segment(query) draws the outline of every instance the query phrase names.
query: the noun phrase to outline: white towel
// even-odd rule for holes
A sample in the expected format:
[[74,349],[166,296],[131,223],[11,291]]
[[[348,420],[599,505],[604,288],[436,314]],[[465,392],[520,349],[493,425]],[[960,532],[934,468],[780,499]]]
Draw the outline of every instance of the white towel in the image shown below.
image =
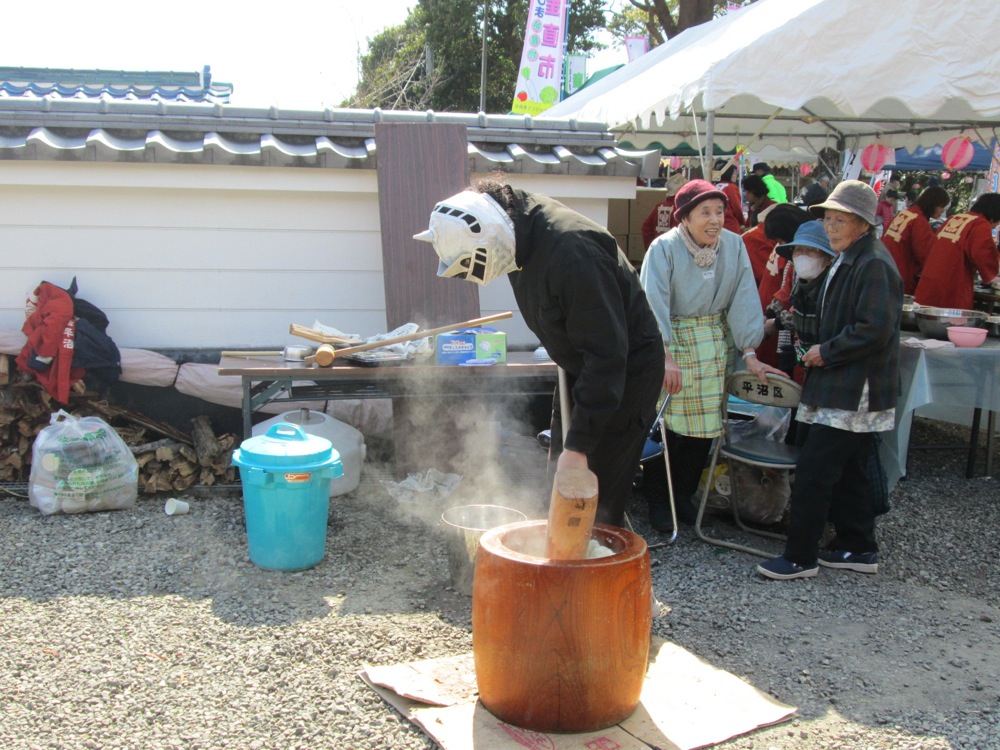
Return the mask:
[[943,341],[935,339],[919,339],[915,337],[910,337],[901,342],[903,345],[916,348],[930,349],[945,348],[955,348],[955,345],[949,341]]

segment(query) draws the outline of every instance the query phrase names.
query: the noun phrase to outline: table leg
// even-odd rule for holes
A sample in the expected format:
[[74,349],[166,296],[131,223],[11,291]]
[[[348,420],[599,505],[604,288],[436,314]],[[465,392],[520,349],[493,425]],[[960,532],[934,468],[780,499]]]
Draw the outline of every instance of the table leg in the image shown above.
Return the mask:
[[975,469],[976,457],[978,446],[978,438],[981,421],[982,409],[978,407],[974,409],[972,422],[968,457],[967,461],[966,478],[969,479],[973,478]]
[[986,462],[985,472],[986,476],[993,476],[993,471],[994,443],[996,424],[996,420],[997,412],[989,411],[987,421]]
[[252,417],[251,394],[251,381],[246,378],[242,378],[242,407],[243,429],[243,438],[248,440],[252,435]]

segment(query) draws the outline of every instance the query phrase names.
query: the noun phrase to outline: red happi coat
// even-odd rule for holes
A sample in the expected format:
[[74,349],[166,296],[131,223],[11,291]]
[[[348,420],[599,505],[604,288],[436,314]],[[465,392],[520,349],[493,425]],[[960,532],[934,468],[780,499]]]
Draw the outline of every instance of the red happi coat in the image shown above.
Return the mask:
[[937,238],[924,212],[918,205],[914,204],[894,217],[881,239],[893,258],[903,280],[905,294],[913,295],[924,265]]
[[1000,258],[992,233],[992,225],[983,215],[972,212],[953,215],[940,229],[915,290],[915,302],[921,305],[943,308],[970,309],[974,304],[973,273],[978,270],[983,280],[988,283],[997,277],[1000,266]]

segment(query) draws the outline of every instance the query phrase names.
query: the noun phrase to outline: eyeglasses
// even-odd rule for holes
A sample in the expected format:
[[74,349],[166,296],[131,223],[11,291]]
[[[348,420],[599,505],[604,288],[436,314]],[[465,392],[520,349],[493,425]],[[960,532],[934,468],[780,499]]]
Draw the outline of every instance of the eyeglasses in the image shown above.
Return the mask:
[[853,222],[850,220],[839,218],[824,217],[822,221],[824,228],[840,230]]

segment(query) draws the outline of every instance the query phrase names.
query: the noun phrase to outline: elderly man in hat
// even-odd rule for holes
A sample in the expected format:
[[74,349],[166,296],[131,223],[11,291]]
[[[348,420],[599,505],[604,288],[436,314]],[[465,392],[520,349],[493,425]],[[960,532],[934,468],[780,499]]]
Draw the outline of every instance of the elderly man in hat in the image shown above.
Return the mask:
[[[731,347],[734,342],[746,366],[766,383],[766,372],[784,373],[759,361],[755,348],[762,340],[764,318],[748,256],[740,236],[724,229],[726,194],[705,180],[693,180],[682,187],[675,197],[675,213],[681,224],[653,242],[641,269],[640,279],[659,324],[666,356],[662,385],[672,397],[664,414],[674,495],[680,520],[691,523],[696,519],[692,500],[714,438],[722,433],[721,411],[725,376],[730,364]],[[667,532],[673,526],[665,501],[650,499],[650,522],[655,530]]]
[[599,496],[596,522],[621,526],[645,441],[654,418],[663,375],[664,357],[657,324],[632,266],[605,228],[549,197],[520,190],[491,177],[479,181],[474,189],[466,190],[437,203],[430,217],[430,228],[414,238],[432,243],[439,258],[438,276],[458,278],[484,285],[506,275],[525,322],[553,360],[565,371],[573,412],[559,417],[570,421],[564,446],[559,421],[552,425],[552,454],[558,454],[557,469],[588,468],[597,476]]
[[[902,281],[891,256],[875,235],[877,198],[873,190],[863,182],[852,180],[840,182],[827,199],[809,210],[820,217],[836,258],[826,273],[816,299],[819,312],[816,341],[803,355],[802,364],[808,367],[796,419],[800,422],[795,440],[801,446],[790,504],[791,514],[784,554],[757,566],[758,573],[767,578],[781,580],[816,576],[819,565],[870,574],[878,571],[878,547],[874,533],[877,499],[883,489],[875,488],[869,462],[877,459],[875,434],[893,430],[898,389],[899,330],[902,306]],[[827,520],[835,526],[836,536],[824,550],[818,548]]]
[[821,203],[826,200],[829,194],[829,188],[831,179],[829,175],[824,173],[820,175],[810,184],[805,189],[802,195],[802,204],[807,207]]

